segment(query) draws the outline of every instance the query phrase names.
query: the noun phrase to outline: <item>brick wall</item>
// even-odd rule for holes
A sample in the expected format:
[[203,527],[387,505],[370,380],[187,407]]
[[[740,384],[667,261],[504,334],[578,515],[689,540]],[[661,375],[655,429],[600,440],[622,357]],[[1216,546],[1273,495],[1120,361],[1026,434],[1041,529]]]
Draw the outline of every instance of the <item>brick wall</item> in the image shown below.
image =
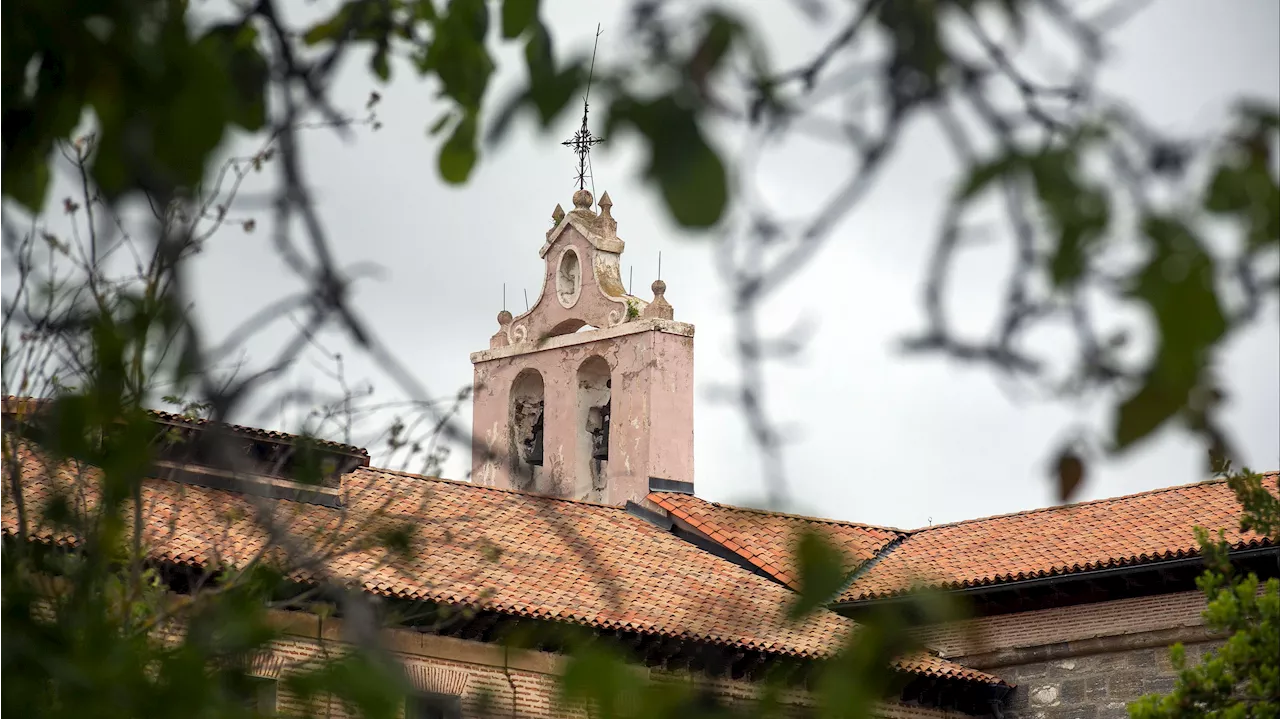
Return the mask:
[[964,657],[1004,649],[1042,646],[1096,638],[1137,634],[1179,628],[1199,627],[1203,625],[1201,614],[1205,606],[1204,595],[1198,591],[1192,591],[1000,615],[932,627],[921,633],[922,640],[945,657]]
[[[508,653],[498,646],[396,629],[384,630],[384,642],[403,664],[409,679],[419,690],[461,697],[465,717],[509,717],[517,719],[545,719],[555,717],[586,717],[588,713],[565,708],[557,702],[558,676],[564,665],[563,657],[543,652],[513,650]],[[340,621],[332,620],[321,622],[317,617],[282,612],[276,614],[288,638],[276,644],[270,657],[258,657],[253,663],[254,673],[275,680],[326,651],[342,652]],[[702,682],[712,687],[716,694],[735,703],[747,703],[756,696],[756,687],[747,682],[724,679],[711,680],[680,673],[664,672],[637,667],[637,671],[654,681],[675,683]],[[893,703],[883,705],[876,714],[884,719],[954,719],[965,715]],[[276,704],[282,710],[301,708],[295,698],[278,685]],[[330,702],[320,714],[339,719],[349,717],[339,702]],[[798,691],[784,698],[799,712],[807,703],[807,697]]]
[[[389,647],[402,664],[411,683],[420,691],[461,697],[465,717],[499,716],[538,719],[586,715],[556,705],[556,677],[563,660],[547,653],[524,651],[507,653],[495,646],[398,630],[388,630],[385,634]],[[255,662],[255,666],[272,667],[275,671],[257,672],[269,678],[278,678],[326,652],[341,653],[346,647],[340,640],[340,623],[330,620],[322,627],[318,619],[289,616],[282,620],[290,637],[274,646],[271,660]],[[282,710],[299,710],[302,706],[280,685],[277,691],[277,707]],[[322,708],[321,715],[341,719],[349,716],[339,701],[330,700]]]

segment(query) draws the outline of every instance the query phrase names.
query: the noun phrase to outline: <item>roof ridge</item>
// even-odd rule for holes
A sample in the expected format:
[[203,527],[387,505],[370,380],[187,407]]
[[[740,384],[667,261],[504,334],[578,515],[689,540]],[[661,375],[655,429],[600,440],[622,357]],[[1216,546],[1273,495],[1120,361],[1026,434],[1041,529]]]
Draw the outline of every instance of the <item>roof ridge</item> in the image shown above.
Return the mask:
[[598,507],[626,513],[624,507],[604,503],[553,496],[530,491],[510,489],[477,484],[468,480],[459,480],[418,474],[406,471],[368,466],[358,467],[347,474],[355,474],[360,472],[389,474],[407,478],[425,481],[436,482],[492,492],[522,496],[543,500],[561,502],[592,507]]
[[[1138,497],[1156,495],[1167,492],[1190,489],[1208,485],[1222,484],[1227,481],[1222,478],[1213,478],[1205,480],[1135,492],[1129,494],[1037,508],[955,521],[907,530],[912,535],[938,529],[951,527],[978,522],[1051,512],[1106,503],[1124,501]],[[1276,470],[1258,473],[1264,476],[1271,476],[1277,474]]]
[[833,519],[772,510],[763,509],[710,501],[703,498],[678,492],[653,492],[649,494],[690,496],[712,506],[759,514],[789,518],[821,523],[832,524],[904,534],[909,534],[917,530],[909,530],[848,520]]
[[[272,429],[234,422],[224,419],[216,421],[210,418],[190,417],[176,412],[145,406],[140,408],[155,419],[184,424],[190,427],[222,426],[232,432],[253,435],[260,439],[281,440],[310,440],[330,449],[342,451],[347,454],[366,458],[370,457],[368,449],[359,445],[329,439],[319,436],[307,435],[300,432]],[[5,414],[15,413],[29,405],[35,410],[52,404],[54,400],[44,397],[5,395],[0,400]]]

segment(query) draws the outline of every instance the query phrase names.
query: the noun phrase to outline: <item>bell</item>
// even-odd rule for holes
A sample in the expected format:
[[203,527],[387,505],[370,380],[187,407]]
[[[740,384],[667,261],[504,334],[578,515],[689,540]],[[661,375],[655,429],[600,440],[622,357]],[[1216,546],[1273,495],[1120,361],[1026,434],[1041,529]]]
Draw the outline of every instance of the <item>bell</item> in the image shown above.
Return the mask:
[[592,433],[592,459],[606,461],[609,459],[610,403],[606,403],[600,410],[600,428]]
[[532,429],[531,436],[526,445],[527,463],[533,466],[543,466],[544,444],[544,431],[543,414],[540,410]]

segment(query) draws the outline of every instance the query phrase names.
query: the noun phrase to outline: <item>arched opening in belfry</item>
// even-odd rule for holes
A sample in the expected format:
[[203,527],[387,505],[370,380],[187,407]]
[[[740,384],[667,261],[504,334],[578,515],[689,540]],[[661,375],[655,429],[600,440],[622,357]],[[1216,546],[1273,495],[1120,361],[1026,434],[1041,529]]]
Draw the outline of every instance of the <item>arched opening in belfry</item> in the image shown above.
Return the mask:
[[531,490],[539,485],[542,472],[544,450],[545,402],[545,389],[542,375],[535,369],[524,369],[517,376],[513,383],[511,391],[510,438],[509,448],[513,478],[513,485],[516,489]]
[[593,330],[597,328],[580,319],[569,319],[560,323],[551,328],[547,335],[552,337]]
[[577,377],[578,463],[576,481],[577,497],[591,501],[603,501],[607,478],[610,450],[611,400],[611,367],[601,356],[592,356],[584,361],[578,369]]

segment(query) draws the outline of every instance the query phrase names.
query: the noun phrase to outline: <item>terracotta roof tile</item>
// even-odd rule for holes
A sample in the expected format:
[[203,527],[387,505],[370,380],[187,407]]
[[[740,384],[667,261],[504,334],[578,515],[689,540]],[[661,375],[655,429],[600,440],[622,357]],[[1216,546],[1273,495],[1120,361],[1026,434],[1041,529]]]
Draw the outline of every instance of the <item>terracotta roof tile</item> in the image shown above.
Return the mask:
[[[745,572],[699,552],[653,526],[614,508],[544,498],[361,468],[347,477],[344,486],[352,501],[345,511],[291,502],[268,502],[292,532],[332,537],[385,509],[386,521],[405,519],[416,521],[424,547],[405,564],[380,564],[370,551],[346,551],[329,563],[336,575],[362,579],[368,589],[381,594],[455,603],[525,615],[565,618],[587,624],[612,627],[633,624],[640,629],[755,647],[781,646],[798,655],[817,654],[849,626],[835,615],[823,616],[812,626],[754,632],[737,622],[768,610],[767,602],[782,603],[786,593]],[[201,561],[216,554],[230,561],[247,558],[262,547],[265,537],[249,517],[253,507],[245,497],[234,493],[149,479],[144,485],[144,500],[149,508],[148,541],[160,557],[177,561]],[[64,468],[51,481],[38,457],[22,452],[27,501],[37,507],[57,484],[69,487],[74,469]],[[17,530],[11,500],[5,493],[4,531]],[[64,541],[68,538],[40,530],[40,539]],[[735,586],[746,591],[722,591]]]
[[[300,435],[274,430],[270,430],[234,424],[222,423],[222,427],[234,434],[262,439],[269,439],[281,442],[293,442],[300,439]],[[1,411],[5,414],[27,413],[39,410],[49,405],[49,400],[38,398],[10,396],[3,396]],[[207,419],[187,417],[183,415],[149,408],[147,412],[156,420],[193,428],[210,427],[216,423]],[[362,447],[314,437],[309,439],[320,446],[336,452],[364,458],[367,464],[368,450]]]
[[687,522],[725,547],[793,589],[797,588],[798,571],[793,558],[793,544],[799,530],[806,529],[824,533],[845,551],[846,570],[850,572],[904,534],[896,530],[868,525],[745,508],[709,502],[692,495],[676,493],[653,492],[647,498],[679,519]]
[[998,677],[945,660],[931,654],[921,652],[899,660],[898,666],[907,672],[938,678],[957,679],[1004,686],[1013,686]]
[[[359,579],[367,591],[387,596],[452,604],[516,615],[695,640],[805,658],[827,656],[857,625],[825,609],[799,625],[784,618],[793,595],[786,589],[709,554],[620,508],[551,498],[362,467],[344,477],[343,490],[348,502],[343,509],[277,500],[255,502],[237,493],[150,479],[142,487],[149,523],[144,537],[158,559],[191,564],[244,561],[263,549],[267,537],[252,517],[253,511],[267,511],[312,551],[329,553],[325,569],[338,578]],[[41,455],[19,447],[25,498],[31,514],[58,489],[75,484],[77,468],[66,463],[51,474]],[[354,546],[354,528],[372,530],[408,519],[418,528],[417,549],[407,560],[390,559],[385,552]],[[1000,678],[967,669],[924,653],[902,659],[895,665],[902,671],[1001,685]],[[17,530],[13,501],[4,482],[3,533],[13,535]],[[39,527],[31,532],[37,540],[67,544],[72,537]]]
[[[950,589],[978,586],[1198,555],[1193,526],[1200,525],[1215,531],[1224,528],[1226,540],[1236,549],[1269,546],[1272,540],[1254,533],[1241,533],[1238,528],[1241,508],[1229,486],[1221,479],[1119,497],[971,520],[916,530],[901,544],[887,552],[848,588],[839,599],[846,602],[896,595],[916,586]],[[1269,473],[1266,481],[1274,486],[1277,474]]]

